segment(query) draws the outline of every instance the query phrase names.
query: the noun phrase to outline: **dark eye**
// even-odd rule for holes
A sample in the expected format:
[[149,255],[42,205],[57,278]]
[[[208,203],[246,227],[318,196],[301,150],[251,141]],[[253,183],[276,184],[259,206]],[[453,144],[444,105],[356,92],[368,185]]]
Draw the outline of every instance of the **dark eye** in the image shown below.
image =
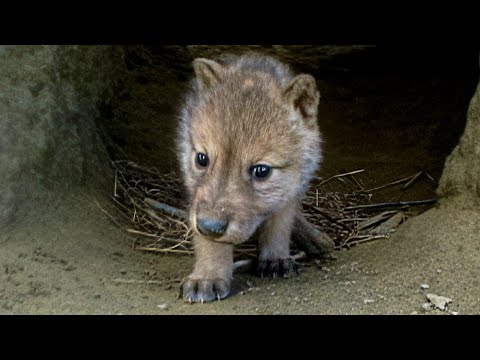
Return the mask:
[[196,158],[197,165],[201,167],[205,167],[208,165],[209,161],[209,159],[207,155],[202,153],[197,153]]
[[260,165],[256,165],[251,168],[251,173],[254,179],[263,180],[267,178],[270,175],[271,171],[272,168],[270,166],[261,164]]

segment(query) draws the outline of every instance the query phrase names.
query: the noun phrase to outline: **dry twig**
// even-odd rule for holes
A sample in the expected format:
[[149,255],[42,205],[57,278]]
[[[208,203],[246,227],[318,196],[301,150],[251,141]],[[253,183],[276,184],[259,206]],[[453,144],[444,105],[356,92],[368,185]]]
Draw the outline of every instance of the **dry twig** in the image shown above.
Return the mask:
[[[113,216],[97,203],[98,207],[114,221],[119,227],[135,236],[132,247],[136,250],[178,254],[193,254],[192,233],[189,223],[186,201],[181,180],[176,174],[162,174],[155,168],[143,166],[127,161],[114,161],[115,181],[112,198],[115,209]],[[397,209],[405,206],[432,205],[437,199],[378,203],[371,204],[372,192],[406,182],[402,189],[409,187],[423,174],[430,178],[428,174],[422,171],[412,176],[366,190],[354,176],[366,171],[362,169],[332,176],[309,189],[302,203],[305,219],[322,234],[333,239],[336,249],[347,248],[365,242],[388,237],[388,233],[394,230],[405,218],[405,214]],[[251,258],[256,256],[257,249],[254,243],[248,242],[239,246],[235,250],[236,257]],[[351,188],[351,192],[332,192],[326,190],[325,186],[331,179],[348,180],[342,182]],[[236,267],[245,266],[249,261],[240,260]],[[385,212],[385,208],[394,208]],[[311,255],[307,250],[307,255]]]

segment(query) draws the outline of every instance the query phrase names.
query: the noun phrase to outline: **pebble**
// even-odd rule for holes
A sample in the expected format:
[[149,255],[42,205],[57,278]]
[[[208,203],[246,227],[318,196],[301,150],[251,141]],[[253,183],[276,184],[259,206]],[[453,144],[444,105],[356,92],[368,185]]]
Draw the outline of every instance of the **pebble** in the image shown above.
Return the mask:
[[430,311],[432,308],[432,304],[430,303],[424,303],[423,305],[422,303],[422,308],[426,311]]
[[161,310],[167,310],[168,308],[168,304],[164,303],[165,304],[161,304],[157,305],[157,309],[158,308]]
[[424,290],[429,288],[429,285],[427,284],[422,284],[420,285],[421,289],[425,289]]
[[449,298],[444,297],[433,294],[427,294],[426,296],[429,301],[431,302],[434,307],[443,311],[445,311],[448,306],[448,304],[452,302],[453,300]]
[[364,301],[364,304],[370,303],[373,303],[375,301],[372,299],[364,299],[363,303]]

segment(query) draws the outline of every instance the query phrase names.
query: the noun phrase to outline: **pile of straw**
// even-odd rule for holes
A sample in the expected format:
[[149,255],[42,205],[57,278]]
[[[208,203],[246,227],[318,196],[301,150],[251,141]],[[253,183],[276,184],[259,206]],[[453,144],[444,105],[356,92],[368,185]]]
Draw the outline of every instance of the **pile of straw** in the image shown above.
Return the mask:
[[[176,174],[164,174],[151,167],[142,166],[130,161],[114,161],[113,165],[115,169],[115,179],[113,199],[115,209],[113,213],[103,210],[122,228],[134,236],[133,247],[138,250],[184,254],[193,254],[192,239],[193,232],[189,225],[186,204],[185,193],[180,176]],[[304,199],[302,205],[306,218],[317,228],[328,235],[334,242],[337,249],[347,248],[363,242],[386,238],[413,212],[406,211],[413,206],[425,206],[433,204],[436,200],[432,199],[417,201],[381,203],[371,203],[372,194],[376,191],[388,187],[401,185],[405,188],[412,185],[421,175],[430,176],[423,172],[374,188],[365,190],[355,176],[365,170],[358,170],[337,175],[311,186]],[[333,180],[351,184],[351,191],[343,192],[328,192],[326,184]],[[256,251],[255,244],[246,242],[236,248],[236,254],[254,255]]]

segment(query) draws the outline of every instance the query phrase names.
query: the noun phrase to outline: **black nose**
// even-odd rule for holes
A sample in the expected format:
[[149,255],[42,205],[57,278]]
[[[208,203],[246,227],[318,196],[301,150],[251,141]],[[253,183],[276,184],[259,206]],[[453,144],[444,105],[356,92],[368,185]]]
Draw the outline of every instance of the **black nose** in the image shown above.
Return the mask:
[[219,237],[224,234],[226,230],[228,225],[228,221],[224,220],[218,220],[199,218],[197,221],[197,228],[199,232],[203,235],[208,236]]

